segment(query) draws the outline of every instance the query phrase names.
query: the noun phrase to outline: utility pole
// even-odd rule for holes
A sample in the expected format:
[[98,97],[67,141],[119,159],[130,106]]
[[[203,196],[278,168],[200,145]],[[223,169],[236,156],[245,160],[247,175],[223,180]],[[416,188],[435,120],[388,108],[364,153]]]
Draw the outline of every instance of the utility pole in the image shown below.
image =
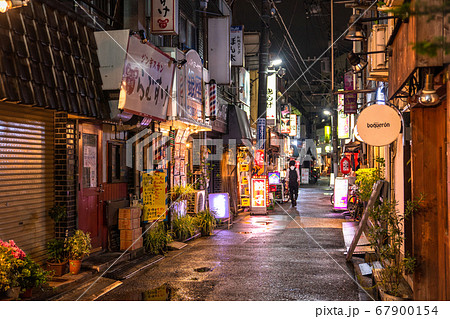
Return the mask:
[[[271,6],[269,0],[262,0],[261,20],[262,18],[261,27],[261,34],[259,52],[259,73],[258,77],[259,81],[258,94],[258,105],[257,114],[258,118],[257,123],[257,149],[265,150],[265,143],[267,132],[266,121],[267,99],[267,75],[269,63],[269,48],[270,44],[269,37],[269,25]],[[266,160],[266,155],[264,151],[264,160]]]
[[331,106],[332,135],[333,161],[333,169],[334,177],[337,177],[338,171],[338,136],[337,132],[338,112],[335,106],[334,97],[335,86],[334,75],[334,2],[335,1],[331,0],[331,96],[330,100]]

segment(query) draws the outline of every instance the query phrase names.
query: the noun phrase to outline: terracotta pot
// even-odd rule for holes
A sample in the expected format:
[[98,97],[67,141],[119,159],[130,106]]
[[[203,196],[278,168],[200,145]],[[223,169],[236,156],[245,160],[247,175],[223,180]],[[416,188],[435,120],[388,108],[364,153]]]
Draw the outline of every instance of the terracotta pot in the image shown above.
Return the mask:
[[47,270],[49,271],[53,271],[53,275],[56,277],[59,277],[67,273],[67,260],[66,262],[60,263],[53,263],[47,262]]
[[70,273],[74,275],[78,274],[81,268],[81,265],[82,261],[80,260],[69,260],[69,269]]
[[23,299],[28,299],[32,297],[32,288],[27,288],[25,291],[20,294],[20,297]]

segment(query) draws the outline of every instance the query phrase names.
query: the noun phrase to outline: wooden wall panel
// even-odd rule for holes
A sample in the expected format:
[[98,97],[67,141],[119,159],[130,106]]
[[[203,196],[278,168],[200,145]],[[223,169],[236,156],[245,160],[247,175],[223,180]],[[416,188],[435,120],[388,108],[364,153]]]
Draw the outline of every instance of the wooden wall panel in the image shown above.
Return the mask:
[[104,185],[103,201],[111,201],[125,199],[127,198],[127,183],[107,183],[102,185]]

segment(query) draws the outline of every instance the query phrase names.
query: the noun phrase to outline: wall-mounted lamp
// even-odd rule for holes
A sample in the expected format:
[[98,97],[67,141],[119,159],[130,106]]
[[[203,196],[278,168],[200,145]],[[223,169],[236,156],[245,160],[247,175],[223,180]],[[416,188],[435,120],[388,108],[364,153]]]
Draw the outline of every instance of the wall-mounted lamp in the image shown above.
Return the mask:
[[27,6],[29,0],[0,0],[0,13],[4,13],[9,10],[11,9]]
[[433,82],[433,74],[431,73],[427,73],[426,75],[425,86],[421,93],[419,97],[419,101],[421,105],[428,106],[433,106],[438,104],[439,102],[439,97],[434,89]]
[[347,58],[352,67],[352,68],[353,73],[358,73],[360,72],[367,66],[368,62],[362,59],[356,54],[353,52],[349,52]]
[[362,24],[363,22],[367,22],[383,20],[399,18],[398,16],[372,17],[374,18],[361,18],[361,15],[357,14],[352,14],[349,20],[348,27],[348,31],[345,37],[346,40],[353,41],[363,41],[366,37],[363,30],[363,26]]

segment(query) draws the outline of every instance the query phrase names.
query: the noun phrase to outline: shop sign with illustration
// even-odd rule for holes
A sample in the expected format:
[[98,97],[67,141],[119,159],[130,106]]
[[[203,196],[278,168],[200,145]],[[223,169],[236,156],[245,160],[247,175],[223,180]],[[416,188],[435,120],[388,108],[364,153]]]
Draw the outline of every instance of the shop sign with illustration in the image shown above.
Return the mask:
[[167,191],[166,186],[167,183],[166,178],[166,173],[162,171],[152,171],[141,174],[142,181],[141,186],[142,184],[143,212],[143,218],[144,222],[149,222],[157,220],[161,220],[165,218],[166,213],[167,209],[166,196]]
[[282,104],[281,106],[281,110],[280,129],[280,133],[287,134],[291,133],[290,132],[290,109],[288,104]]
[[178,9],[178,0],[151,0],[151,33],[156,34],[178,35],[178,18],[179,14]]
[[254,156],[255,156],[253,169],[252,174],[254,177],[255,175],[258,176],[264,174],[264,167],[265,161],[264,154],[264,150],[255,150]]
[[175,65],[170,57],[149,43],[142,43],[140,39],[136,36],[131,36],[128,43],[127,56],[125,62],[119,99],[119,109],[144,117],[150,117],[157,120],[166,120],[169,98],[169,92],[172,92],[172,87]]
[[231,26],[230,39],[230,55],[231,65],[234,66],[243,66],[244,62],[244,56],[243,33],[243,26]]

